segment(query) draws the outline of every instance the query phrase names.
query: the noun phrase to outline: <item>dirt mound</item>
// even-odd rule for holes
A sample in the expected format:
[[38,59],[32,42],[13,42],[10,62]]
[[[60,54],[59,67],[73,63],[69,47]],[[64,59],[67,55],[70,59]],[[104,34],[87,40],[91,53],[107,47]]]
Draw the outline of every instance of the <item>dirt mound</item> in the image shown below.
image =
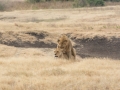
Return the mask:
[[20,32],[14,33],[16,32],[10,32],[0,33],[0,44],[3,44],[11,46],[19,47],[34,48],[49,48],[47,47],[52,48],[56,46],[56,45],[57,44],[53,43],[50,37],[51,35],[49,33],[41,31],[38,32],[36,31],[32,32]]

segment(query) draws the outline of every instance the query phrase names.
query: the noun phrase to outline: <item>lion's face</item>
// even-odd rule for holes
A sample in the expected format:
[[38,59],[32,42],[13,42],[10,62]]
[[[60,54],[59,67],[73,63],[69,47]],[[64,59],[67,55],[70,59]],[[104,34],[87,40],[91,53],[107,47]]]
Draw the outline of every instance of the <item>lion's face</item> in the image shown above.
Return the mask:
[[62,55],[62,50],[58,48],[54,51],[55,58],[56,57],[61,57]]
[[68,45],[69,40],[68,40],[67,36],[64,35],[60,37],[57,42],[58,42],[58,48],[63,49],[61,50],[65,50]]

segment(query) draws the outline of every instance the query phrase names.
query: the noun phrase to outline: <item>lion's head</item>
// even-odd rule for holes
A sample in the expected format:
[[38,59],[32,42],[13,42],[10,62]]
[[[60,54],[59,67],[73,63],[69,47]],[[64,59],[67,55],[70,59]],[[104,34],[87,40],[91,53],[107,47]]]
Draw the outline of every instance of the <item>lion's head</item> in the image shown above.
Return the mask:
[[55,57],[62,57],[63,54],[61,49],[60,48],[56,48],[54,52]]
[[66,49],[69,44],[69,40],[67,36],[66,35],[62,35],[61,38],[60,36],[57,42],[58,42],[58,48],[63,49],[61,50],[66,50]]

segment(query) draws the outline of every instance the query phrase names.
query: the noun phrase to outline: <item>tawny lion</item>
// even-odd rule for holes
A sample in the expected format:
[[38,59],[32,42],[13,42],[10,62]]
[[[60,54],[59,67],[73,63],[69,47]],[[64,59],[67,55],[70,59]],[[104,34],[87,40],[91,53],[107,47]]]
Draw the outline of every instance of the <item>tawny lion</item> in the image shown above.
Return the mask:
[[72,55],[73,56],[75,61],[76,57],[76,54],[75,49],[74,49],[70,40],[66,35],[61,35],[58,40],[57,48],[61,49],[64,55],[65,54],[66,54],[68,58],[68,59],[72,59]]
[[62,50],[60,48],[56,48],[54,52],[55,57],[61,58],[64,59],[68,59],[67,55],[65,54],[63,54]]
[[[55,57],[57,57],[63,59],[68,59],[68,57],[66,53],[63,53],[61,49],[60,48],[56,48],[54,52]],[[74,60],[74,56],[72,55],[71,59]]]

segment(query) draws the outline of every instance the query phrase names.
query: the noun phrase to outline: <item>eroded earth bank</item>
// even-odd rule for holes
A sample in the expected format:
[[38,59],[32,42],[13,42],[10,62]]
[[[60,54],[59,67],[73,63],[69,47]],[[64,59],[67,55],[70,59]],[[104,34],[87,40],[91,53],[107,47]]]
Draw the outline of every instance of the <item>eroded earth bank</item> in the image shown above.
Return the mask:
[[[88,57],[94,57],[111,58],[120,59],[120,38],[118,37],[110,36],[109,38],[104,36],[97,36],[91,37],[91,35],[84,36],[86,35],[82,34],[77,34],[67,33],[66,35],[70,38],[73,43],[74,48],[76,49],[77,55],[78,55],[83,58]],[[13,46],[19,48],[28,48],[26,49],[33,48],[46,49],[50,50],[48,52],[53,49],[56,48],[57,39],[59,36],[59,34],[51,33],[43,31],[20,32],[14,32],[10,31],[8,32],[3,32],[5,33],[0,32],[0,44],[11,46]]]

